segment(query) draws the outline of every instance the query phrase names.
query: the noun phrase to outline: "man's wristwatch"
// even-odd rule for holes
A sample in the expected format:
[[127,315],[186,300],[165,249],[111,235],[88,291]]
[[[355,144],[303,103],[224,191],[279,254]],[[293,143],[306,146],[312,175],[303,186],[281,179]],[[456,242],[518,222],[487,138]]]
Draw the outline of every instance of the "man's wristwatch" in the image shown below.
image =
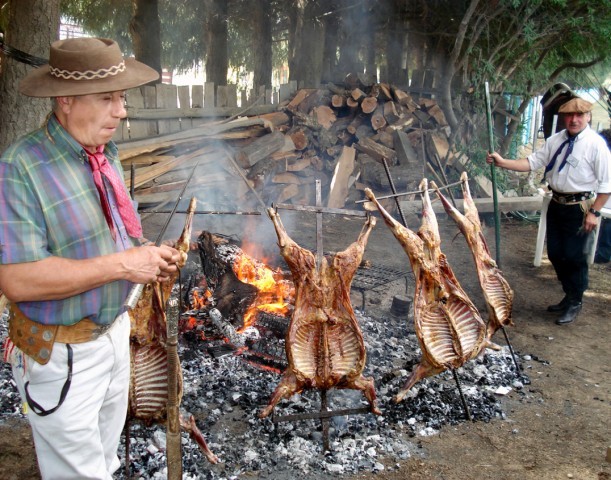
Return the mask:
[[590,208],[589,211],[589,213],[592,213],[595,217],[599,217],[601,216],[601,212],[597,210],[593,209],[595,208]]

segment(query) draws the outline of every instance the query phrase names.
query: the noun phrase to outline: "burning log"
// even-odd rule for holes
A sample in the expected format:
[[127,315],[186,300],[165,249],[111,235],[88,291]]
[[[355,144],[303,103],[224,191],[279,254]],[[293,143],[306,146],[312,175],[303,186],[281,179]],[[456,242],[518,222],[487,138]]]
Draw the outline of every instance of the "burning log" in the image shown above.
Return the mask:
[[277,213],[272,209],[268,209],[268,214],[274,224],[282,254],[292,272],[296,290],[295,305],[285,343],[288,366],[268,405],[260,413],[260,418],[267,418],[279,401],[307,388],[326,390],[333,388],[362,390],[369,403],[372,413],[379,414],[373,380],[362,375],[366,359],[366,353],[362,335],[350,302],[350,283],[361,261],[368,237],[376,221],[371,216],[364,226],[357,241],[344,251],[336,254],[330,261],[324,258],[318,267],[313,253],[299,246],[288,236]]
[[423,179],[420,185],[423,206],[422,215],[422,224],[416,234],[392,218],[378,202],[371,190],[366,190],[367,197],[376,204],[386,223],[409,257],[416,281],[414,300],[414,322],[415,330],[422,352],[421,360],[395,398],[395,402],[400,402],[412,386],[420,380],[429,376],[436,375],[447,369],[455,369],[479,355],[485,347],[492,345],[486,340],[486,326],[476,308],[458,282],[445,256],[440,249],[439,231],[435,215],[430,203],[427,180]]

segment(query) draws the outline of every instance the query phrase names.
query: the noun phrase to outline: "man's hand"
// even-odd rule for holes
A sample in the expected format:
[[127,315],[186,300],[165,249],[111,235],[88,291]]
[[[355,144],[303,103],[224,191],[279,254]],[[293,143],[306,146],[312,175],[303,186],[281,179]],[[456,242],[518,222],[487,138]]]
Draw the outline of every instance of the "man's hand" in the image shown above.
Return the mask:
[[587,234],[591,233],[596,227],[599,224],[600,218],[596,217],[593,213],[588,212],[585,217],[583,226],[582,227],[584,232]]
[[143,246],[130,249],[123,252],[122,265],[126,273],[125,278],[131,282],[143,284],[155,281],[160,282],[168,281],[171,277],[178,269],[177,264],[181,258],[181,253],[176,249],[166,245],[157,246]]
[[503,157],[501,157],[501,155],[496,152],[491,152],[493,153],[488,153],[486,157],[486,161],[489,165],[493,163],[493,161],[496,166],[502,166],[503,161]]

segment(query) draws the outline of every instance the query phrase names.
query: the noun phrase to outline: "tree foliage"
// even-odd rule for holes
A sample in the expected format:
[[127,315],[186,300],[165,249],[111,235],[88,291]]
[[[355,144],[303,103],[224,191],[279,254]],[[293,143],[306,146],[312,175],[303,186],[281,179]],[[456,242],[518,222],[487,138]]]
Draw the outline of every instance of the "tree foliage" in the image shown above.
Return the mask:
[[[258,5],[264,5],[271,24],[273,66],[290,64],[292,78],[312,86],[318,82],[341,79],[348,73],[382,73],[380,80],[405,86],[415,69],[435,70],[438,74],[436,86],[437,98],[456,137],[470,143],[482,125],[484,81],[490,83],[495,100],[510,99],[515,114],[520,115],[533,95],[540,95],[556,82],[563,82],[575,89],[601,82],[611,66],[611,0],[266,0]],[[205,30],[208,0],[158,0],[161,25],[161,63],[165,68],[183,70],[204,64],[207,48]],[[269,70],[269,61],[253,52],[260,39],[261,19],[252,13],[259,3],[255,0],[227,0],[227,15],[221,20],[227,25],[227,47],[214,54],[225,56],[229,67],[242,72],[254,71],[256,62]],[[83,26],[88,33],[116,38],[125,52],[132,52],[132,43],[128,33],[133,10],[132,3],[124,0],[61,0],[62,14]],[[508,125],[508,136],[499,144],[506,149],[513,133],[519,129],[519,120]],[[0,28],[6,28],[5,7],[9,0],[0,0]]]

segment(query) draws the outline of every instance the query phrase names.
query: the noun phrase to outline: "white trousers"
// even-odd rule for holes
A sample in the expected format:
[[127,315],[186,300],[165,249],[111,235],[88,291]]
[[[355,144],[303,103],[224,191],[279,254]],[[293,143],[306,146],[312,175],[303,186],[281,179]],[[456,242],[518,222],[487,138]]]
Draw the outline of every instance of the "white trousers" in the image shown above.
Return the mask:
[[57,410],[46,416],[41,416],[28,408],[25,393],[26,381],[30,399],[47,411],[57,405],[68,374],[68,349],[65,343],[54,343],[50,361],[42,366],[15,348],[11,356],[14,377],[31,425],[40,472],[43,480],[82,480],[86,479],[109,480],[120,465],[117,451],[127,411],[130,366],[129,343],[130,319],[126,312],[118,317],[110,330],[96,340],[79,344],[70,344],[73,351],[73,370],[71,384],[64,401]]

